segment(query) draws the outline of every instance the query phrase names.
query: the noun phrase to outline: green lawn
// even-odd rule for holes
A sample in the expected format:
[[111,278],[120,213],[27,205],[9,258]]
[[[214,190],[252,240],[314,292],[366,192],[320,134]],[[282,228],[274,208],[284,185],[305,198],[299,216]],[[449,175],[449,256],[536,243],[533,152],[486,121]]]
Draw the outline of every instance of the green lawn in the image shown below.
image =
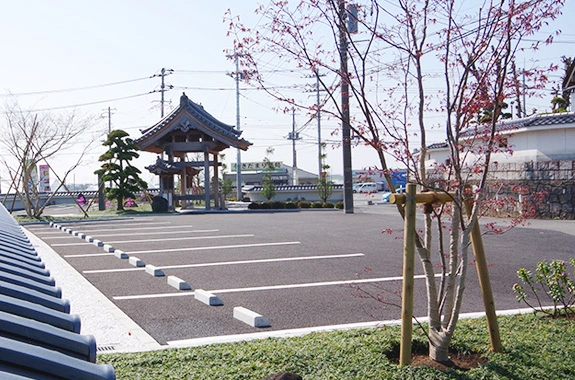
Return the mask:
[[[453,349],[461,353],[480,353],[488,359],[487,363],[469,371],[451,369],[444,371],[427,367],[401,367],[391,362],[389,358],[399,346],[400,333],[399,326],[312,334],[295,338],[277,338],[237,343],[221,344],[185,349],[171,349],[144,353],[99,355],[98,362],[113,364],[118,379],[231,379],[235,380],[244,379],[257,380],[278,372],[289,371],[301,375],[304,380],[349,379],[575,379],[575,322],[563,319],[554,320],[530,314],[498,318],[505,353],[495,354],[489,352],[489,342],[485,319],[460,321],[452,343]],[[421,347],[427,343],[422,334],[414,334],[415,346]]]

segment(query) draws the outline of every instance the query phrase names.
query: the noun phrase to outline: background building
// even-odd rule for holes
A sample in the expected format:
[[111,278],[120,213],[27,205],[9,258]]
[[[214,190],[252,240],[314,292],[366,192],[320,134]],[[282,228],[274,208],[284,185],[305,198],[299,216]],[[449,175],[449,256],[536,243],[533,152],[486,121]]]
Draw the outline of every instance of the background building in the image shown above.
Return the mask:
[[[241,172],[242,184],[246,186],[261,186],[265,182],[263,177],[268,171],[271,176],[271,179],[276,186],[295,185],[316,185],[318,177],[316,174],[299,169],[294,173],[293,167],[286,165],[282,162],[270,162],[274,169],[270,171],[266,167],[265,162],[242,162],[242,168]],[[231,168],[232,172],[224,174],[224,180],[232,180],[233,186],[236,186],[236,167],[235,163]],[[294,174],[297,176],[294,179]]]

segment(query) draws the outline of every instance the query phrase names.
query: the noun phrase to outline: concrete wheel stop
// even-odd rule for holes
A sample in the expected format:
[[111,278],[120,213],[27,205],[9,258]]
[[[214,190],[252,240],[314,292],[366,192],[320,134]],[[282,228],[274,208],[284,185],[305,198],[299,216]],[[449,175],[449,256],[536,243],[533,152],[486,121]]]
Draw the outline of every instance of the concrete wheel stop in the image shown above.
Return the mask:
[[269,327],[271,326],[268,319],[259,314],[255,312],[240,306],[234,307],[233,312],[233,317],[253,327],[263,328],[264,327]]

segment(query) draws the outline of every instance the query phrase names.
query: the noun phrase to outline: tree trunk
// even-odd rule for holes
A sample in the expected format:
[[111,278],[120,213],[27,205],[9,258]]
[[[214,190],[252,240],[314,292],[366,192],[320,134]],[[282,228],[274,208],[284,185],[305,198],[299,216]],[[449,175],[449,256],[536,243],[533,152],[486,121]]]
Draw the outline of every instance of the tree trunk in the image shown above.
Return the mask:
[[444,329],[440,327],[439,330],[435,329],[430,329],[429,334],[429,354],[430,358],[438,362],[444,363],[449,361],[448,350],[449,344],[451,340],[451,334],[448,334]]

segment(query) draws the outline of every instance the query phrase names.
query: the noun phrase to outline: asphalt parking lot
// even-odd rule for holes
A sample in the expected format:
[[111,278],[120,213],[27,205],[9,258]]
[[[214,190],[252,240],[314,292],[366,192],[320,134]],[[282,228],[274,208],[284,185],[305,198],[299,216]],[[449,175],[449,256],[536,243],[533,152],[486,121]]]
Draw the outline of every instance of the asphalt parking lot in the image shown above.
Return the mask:
[[[335,211],[313,210],[299,212],[154,215],[117,220],[60,223],[66,227],[90,236],[162,270],[166,276],[156,277],[95,245],[46,225],[28,226],[29,230],[46,243],[159,343],[176,345],[190,340],[227,335],[344,325],[400,319],[399,299],[396,293],[400,290],[402,269],[402,222],[392,204],[365,206],[361,204],[353,215]],[[524,306],[517,303],[511,289],[516,280],[515,272],[521,266],[534,268],[539,259],[568,259],[575,256],[575,222],[564,222],[558,229],[551,223],[516,228],[503,236],[484,236],[497,309],[513,309]],[[470,264],[468,284],[463,306],[463,312],[482,312],[483,308],[474,267]],[[270,323],[270,327],[253,327],[233,318],[233,309],[239,305],[264,316]],[[203,289],[217,295],[223,302],[223,306],[209,306],[193,298],[195,289]],[[418,279],[416,283],[415,315],[426,316],[424,280]],[[168,276],[175,276],[190,284],[192,290],[178,290],[167,283]],[[356,285],[374,295],[381,294],[386,304],[361,296]],[[393,234],[382,233],[392,228]],[[418,264],[416,274],[422,274]]]

